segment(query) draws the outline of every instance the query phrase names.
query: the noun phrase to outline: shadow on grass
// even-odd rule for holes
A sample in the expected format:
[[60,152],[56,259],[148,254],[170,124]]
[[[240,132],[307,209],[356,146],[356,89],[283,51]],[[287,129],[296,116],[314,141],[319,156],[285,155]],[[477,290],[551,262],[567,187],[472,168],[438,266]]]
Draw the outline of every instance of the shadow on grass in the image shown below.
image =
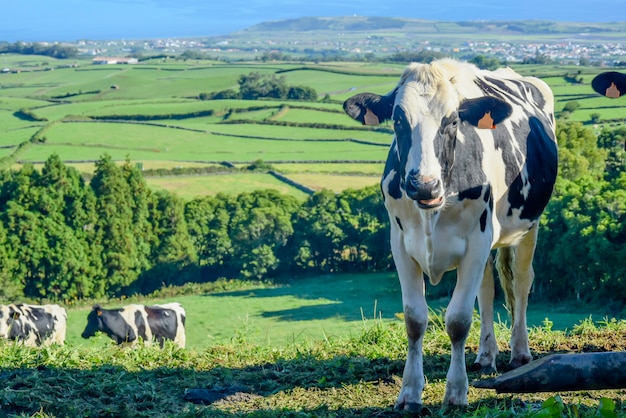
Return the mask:
[[[268,299],[259,315],[265,318],[272,318],[284,321],[307,321],[334,318],[350,321],[368,318],[379,318],[392,319],[397,312],[402,310],[401,294],[397,278],[394,273],[384,273],[365,275],[343,275],[339,277],[325,276],[314,279],[297,280],[289,285],[270,288],[264,288],[209,294],[204,295],[218,300],[225,297],[248,299]],[[284,301],[278,300],[285,297]]]
[[[396,417],[407,415],[392,409],[400,389],[404,360],[385,357],[372,358],[345,354],[322,359],[312,355],[298,355],[294,358],[240,367],[205,366],[140,368],[143,360],[137,367],[94,363],[92,368],[54,367],[44,363],[22,368],[1,368],[0,416],[53,417],[235,417],[252,415],[258,417],[312,416],[319,417]],[[448,354],[424,357],[425,371],[431,387],[424,395],[424,405],[432,416],[464,416],[465,411],[475,411],[493,397],[489,391],[485,397],[465,408],[441,409],[445,377],[450,358]],[[73,356],[64,347],[58,357]],[[502,407],[502,398],[494,400],[494,408]],[[199,352],[193,362],[208,354]],[[476,357],[470,354],[467,360],[470,365]],[[470,371],[470,381],[478,376]],[[158,356],[159,351],[155,350],[151,355]],[[120,355],[112,352],[113,359]],[[167,364],[167,359],[158,363]]]

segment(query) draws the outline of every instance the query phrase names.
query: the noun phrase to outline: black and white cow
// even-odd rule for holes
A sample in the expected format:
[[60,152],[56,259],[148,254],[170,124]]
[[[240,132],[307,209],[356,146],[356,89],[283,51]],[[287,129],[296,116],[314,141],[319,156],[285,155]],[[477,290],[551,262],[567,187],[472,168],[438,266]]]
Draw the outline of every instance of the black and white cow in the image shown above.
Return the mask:
[[184,349],[186,340],[185,333],[185,324],[186,314],[184,308],[178,303],[168,303],[168,304],[148,306],[135,304],[116,309],[104,309],[98,305],[94,305],[91,311],[88,315],[86,327],[81,336],[86,339],[92,337],[99,331],[103,332],[118,344],[134,346],[140,337],[146,345],[155,340],[163,347],[165,340],[171,340]]
[[0,305],[0,337],[10,340],[19,342],[29,346],[38,346],[56,343],[57,344],[63,345],[65,340],[67,315],[65,309],[56,304],[46,305],[10,304],[8,305]]
[[494,284],[490,254],[492,249],[498,248],[496,263],[512,317],[511,366],[516,367],[531,361],[526,325],[527,300],[534,276],[532,261],[536,243],[539,218],[550,198],[556,178],[558,161],[552,93],[546,84],[539,79],[521,76],[509,68],[485,72],[470,64],[442,58],[429,64],[410,64],[404,71],[397,86],[385,96],[363,92],[344,102],[345,113],[365,124],[376,124],[391,119],[395,133],[381,182],[384,201],[391,223],[391,248],[400,281],[408,341],[408,353],[404,371],[402,388],[395,408],[409,410],[421,408],[424,379],[422,344],[428,321],[424,274],[434,286],[438,284],[446,271],[457,269],[457,282],[445,314],[446,328],[452,347],[444,404],[467,404],[468,383],[464,351],[477,294],[481,316],[481,334],[477,363],[485,374],[495,372],[498,349],[494,336],[493,317]]

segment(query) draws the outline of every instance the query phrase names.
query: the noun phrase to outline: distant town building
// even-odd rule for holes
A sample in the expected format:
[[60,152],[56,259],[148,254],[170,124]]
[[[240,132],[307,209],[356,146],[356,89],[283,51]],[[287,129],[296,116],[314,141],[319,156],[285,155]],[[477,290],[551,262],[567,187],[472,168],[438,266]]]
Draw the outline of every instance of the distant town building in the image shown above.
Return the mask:
[[137,58],[121,57],[96,57],[92,59],[92,64],[96,65],[115,64],[137,64],[138,62]]

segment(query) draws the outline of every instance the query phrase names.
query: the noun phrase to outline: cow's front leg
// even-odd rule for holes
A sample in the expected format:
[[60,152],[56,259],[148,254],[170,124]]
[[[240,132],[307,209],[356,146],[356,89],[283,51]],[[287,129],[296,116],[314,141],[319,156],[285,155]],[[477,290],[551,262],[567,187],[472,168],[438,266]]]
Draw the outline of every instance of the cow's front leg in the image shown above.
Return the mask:
[[407,357],[403,374],[402,387],[395,405],[396,409],[420,412],[422,408],[422,394],[425,383],[423,367],[423,354],[422,350],[424,335],[427,327],[428,317],[428,310],[425,298],[423,272],[417,263],[409,257],[401,246],[393,245],[401,243],[394,241],[394,232],[392,228],[392,250],[401,286],[403,305],[408,342],[408,348]]
[[425,384],[425,380],[423,368],[423,339],[427,324],[427,310],[414,304],[410,305],[405,304],[404,309],[406,329],[407,329],[408,345],[407,359],[405,365],[401,390],[395,405],[396,409],[415,411],[419,412],[422,408],[422,394]]
[[484,269],[489,255],[487,251],[482,258],[479,254],[474,254],[474,257],[467,257],[462,262],[457,271],[457,283],[445,314],[446,329],[451,341],[451,363],[447,374],[446,391],[444,398],[444,404],[457,405],[464,405],[468,404],[467,395],[469,386],[465,362],[465,344],[472,322],[474,303],[483,278]]
[[478,299],[481,326],[480,331],[480,337],[478,353],[475,363],[480,370],[481,375],[487,375],[497,373],[496,363],[496,359],[499,352],[495,336],[493,319],[494,315],[493,305],[494,299],[494,290],[493,261],[490,256],[486,266],[482,282],[479,290]]

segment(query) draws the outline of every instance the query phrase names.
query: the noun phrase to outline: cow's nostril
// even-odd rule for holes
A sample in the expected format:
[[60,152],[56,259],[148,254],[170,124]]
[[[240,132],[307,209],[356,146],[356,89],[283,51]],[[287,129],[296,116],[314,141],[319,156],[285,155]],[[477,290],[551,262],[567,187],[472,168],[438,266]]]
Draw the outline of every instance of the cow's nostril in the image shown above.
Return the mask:
[[422,200],[432,200],[441,197],[441,182],[437,179],[433,179],[424,183],[419,177],[409,177],[406,186],[406,193],[411,199],[419,201]]

